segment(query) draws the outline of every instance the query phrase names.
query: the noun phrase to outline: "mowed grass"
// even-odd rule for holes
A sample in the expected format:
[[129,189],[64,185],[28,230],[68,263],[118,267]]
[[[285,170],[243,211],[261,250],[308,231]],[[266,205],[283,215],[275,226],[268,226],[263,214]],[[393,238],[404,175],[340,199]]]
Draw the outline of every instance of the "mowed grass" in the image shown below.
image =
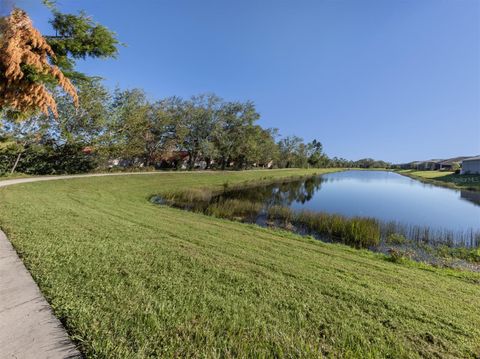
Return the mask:
[[480,191],[480,175],[467,175],[455,174],[454,172],[440,171],[427,171],[405,170],[401,170],[397,172],[422,181],[425,182],[452,188],[470,190],[476,191]]
[[327,244],[280,230],[272,230],[148,203],[151,195],[178,189],[223,185],[227,181],[231,184],[272,176],[287,176],[305,174],[306,170],[281,170],[226,173],[177,173],[77,179],[25,184],[0,189],[0,226],[8,235],[58,316],[86,357],[112,358],[183,357],[275,357],[402,358],[428,357],[435,358],[479,358],[480,351],[480,274],[442,269],[411,263],[398,264],[390,262],[382,255],[354,249],[340,244]]

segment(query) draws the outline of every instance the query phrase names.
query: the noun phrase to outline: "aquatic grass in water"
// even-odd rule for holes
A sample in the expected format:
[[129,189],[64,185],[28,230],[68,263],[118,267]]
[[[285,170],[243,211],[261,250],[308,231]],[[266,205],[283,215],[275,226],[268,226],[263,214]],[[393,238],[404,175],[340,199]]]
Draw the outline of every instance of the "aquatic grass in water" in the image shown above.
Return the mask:
[[194,202],[210,202],[214,194],[211,189],[201,188],[192,188],[184,191],[176,192],[166,193],[161,196],[164,200],[169,201],[176,203],[181,203],[190,204]]
[[279,220],[285,223],[289,222],[297,226],[300,226],[310,232],[335,238],[338,241],[357,248],[370,248],[379,244],[380,240],[380,228],[379,224],[375,219],[354,217],[355,218],[349,218],[339,215],[307,211],[303,211],[296,213],[287,207],[276,206],[269,209],[267,213],[269,219]]
[[292,209],[288,207],[276,205],[269,208],[268,207],[267,213],[267,217],[269,220],[273,220],[282,222],[283,226],[285,227],[292,223],[295,215]]
[[401,243],[395,243],[395,235],[399,241],[401,236],[407,241],[411,241],[417,243],[422,243],[436,246],[443,245],[454,247],[464,246],[465,247],[476,248],[480,247],[480,231],[475,231],[471,229],[462,231],[455,231],[443,229],[436,229],[424,226],[412,225],[404,224],[396,222],[381,222],[381,236],[386,239],[386,242],[392,244],[403,244]]
[[244,201],[236,199],[228,199],[224,201],[215,202],[211,204],[205,209],[204,214],[211,215],[220,218],[234,219],[241,220],[247,220],[254,221],[263,207],[263,204],[259,202]]

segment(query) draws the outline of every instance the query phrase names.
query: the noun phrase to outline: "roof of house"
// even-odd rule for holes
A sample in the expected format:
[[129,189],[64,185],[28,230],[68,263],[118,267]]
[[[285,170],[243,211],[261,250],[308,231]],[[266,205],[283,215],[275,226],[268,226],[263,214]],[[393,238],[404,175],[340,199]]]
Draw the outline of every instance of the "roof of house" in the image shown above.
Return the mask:
[[463,162],[470,161],[478,161],[480,160],[480,156],[474,156],[476,157],[471,157],[463,160]]
[[459,163],[463,161],[464,160],[471,158],[471,156],[460,156],[462,157],[457,157],[444,160],[441,162],[439,163],[442,165],[450,165],[455,163]]
[[461,163],[462,161],[479,160],[480,156],[459,156],[461,157],[457,157],[446,159],[434,159],[426,160],[418,161],[420,160],[409,162],[410,163],[399,164],[402,165],[406,165],[415,166],[434,163],[442,165],[450,165],[456,163]]

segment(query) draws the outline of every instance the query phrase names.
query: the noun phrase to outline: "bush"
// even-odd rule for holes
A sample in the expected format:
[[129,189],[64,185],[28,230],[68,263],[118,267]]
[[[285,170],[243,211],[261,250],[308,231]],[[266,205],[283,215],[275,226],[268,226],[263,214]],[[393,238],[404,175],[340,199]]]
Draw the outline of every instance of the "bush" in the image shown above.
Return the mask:
[[404,251],[396,249],[389,249],[388,252],[387,260],[394,263],[403,263],[408,260],[411,256],[409,252]]
[[[89,172],[96,167],[96,160],[94,155],[86,154],[82,151],[85,147],[81,144],[65,144],[59,145],[53,142],[49,142],[41,145],[32,145],[24,149],[17,167],[16,172],[35,175],[72,174]],[[10,171],[21,148],[3,147],[0,151],[0,173],[5,173]]]

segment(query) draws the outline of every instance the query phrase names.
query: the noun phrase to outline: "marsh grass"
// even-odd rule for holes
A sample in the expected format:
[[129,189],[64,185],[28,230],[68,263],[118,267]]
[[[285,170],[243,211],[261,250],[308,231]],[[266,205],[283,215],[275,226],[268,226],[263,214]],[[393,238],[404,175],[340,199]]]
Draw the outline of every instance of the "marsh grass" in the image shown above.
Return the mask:
[[391,233],[386,237],[385,242],[388,244],[400,245],[405,244],[408,242],[407,238],[406,238],[402,235],[398,233]]
[[214,192],[210,189],[206,188],[191,188],[183,191],[179,191],[169,192],[163,193],[161,197],[167,201],[182,204],[190,204],[194,202],[210,202],[213,196],[214,196]]
[[447,258],[456,258],[464,260],[471,263],[480,263],[480,248],[476,248],[454,247],[442,245],[435,247],[435,254],[440,257]]
[[267,214],[269,219],[282,221],[286,223],[290,222],[295,225],[304,228],[307,232],[311,232],[322,235],[327,235],[338,241],[356,248],[370,248],[379,244],[380,240],[380,228],[377,220],[370,218],[362,218],[358,217],[348,218],[340,215],[306,211],[294,212],[288,208],[275,206],[268,210]]
[[436,246],[442,245],[452,247],[463,247],[476,248],[480,247],[480,231],[468,230],[460,230],[456,231],[441,229],[437,229],[425,226],[411,225],[394,222],[381,222],[381,236],[386,239],[386,242],[392,244],[403,244],[401,243],[394,243],[400,241],[407,242],[411,242]]
[[267,211],[267,219],[275,221],[280,222],[283,227],[286,227],[294,221],[295,215],[294,211],[290,208],[285,206],[275,205],[276,206],[271,206]]
[[228,199],[224,201],[216,202],[211,204],[205,209],[204,213],[208,215],[214,216],[220,218],[225,218],[235,220],[242,220],[240,221],[248,220],[252,221],[256,218],[263,207],[263,203],[257,202],[247,201],[235,199]]

